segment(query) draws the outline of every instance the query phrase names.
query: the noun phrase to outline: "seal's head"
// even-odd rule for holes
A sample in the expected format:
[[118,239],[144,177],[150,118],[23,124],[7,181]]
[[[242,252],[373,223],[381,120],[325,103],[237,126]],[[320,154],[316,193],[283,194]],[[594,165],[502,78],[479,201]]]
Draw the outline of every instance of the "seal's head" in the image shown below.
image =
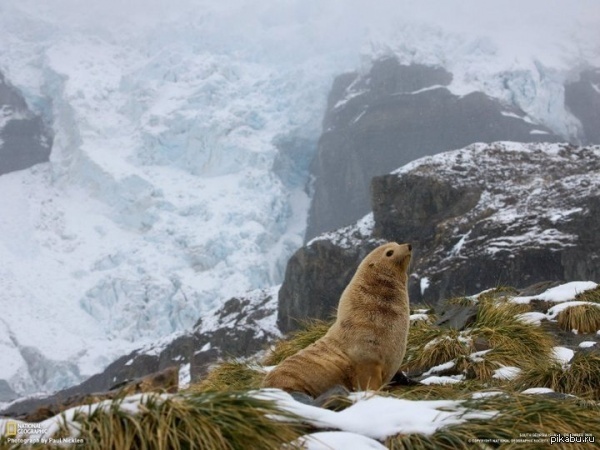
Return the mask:
[[397,280],[404,284],[406,283],[408,277],[407,273],[412,253],[412,248],[411,244],[400,244],[393,242],[389,242],[378,247],[371,252],[363,261],[359,267],[358,272],[367,273],[376,275],[377,281],[386,280]]

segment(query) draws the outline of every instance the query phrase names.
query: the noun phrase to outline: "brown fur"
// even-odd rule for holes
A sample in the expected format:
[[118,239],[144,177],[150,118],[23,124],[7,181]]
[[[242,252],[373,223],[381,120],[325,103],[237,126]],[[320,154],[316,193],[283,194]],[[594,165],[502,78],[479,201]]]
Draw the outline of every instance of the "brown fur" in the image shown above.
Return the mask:
[[321,339],[282,362],[267,375],[263,383],[263,387],[279,388],[290,392],[297,391],[316,397],[336,385],[341,385],[351,390],[378,389],[389,382],[398,371],[405,354],[410,321],[409,302],[407,288],[407,272],[412,250],[408,244],[387,243],[373,250],[361,263],[351,281],[342,294],[338,308],[336,321]]

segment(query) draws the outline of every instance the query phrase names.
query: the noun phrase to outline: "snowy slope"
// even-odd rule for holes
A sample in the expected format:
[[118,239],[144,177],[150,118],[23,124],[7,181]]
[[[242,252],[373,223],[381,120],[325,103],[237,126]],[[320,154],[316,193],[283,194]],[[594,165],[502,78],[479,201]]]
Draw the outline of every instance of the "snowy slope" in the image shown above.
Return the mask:
[[[567,135],[577,128],[560,105],[561,85],[573,61],[551,55],[546,66],[522,55],[516,62],[493,37],[474,37],[475,29],[462,36],[453,30],[403,22],[406,33],[398,37],[393,30],[412,2],[408,2],[389,16],[389,3],[371,7],[368,2],[332,2],[325,7],[317,1],[261,2],[241,0],[220,6],[207,2],[132,2],[102,5],[65,0],[52,3],[27,0],[2,2],[0,6],[0,69],[24,94],[30,107],[52,124],[55,137],[50,163],[0,177],[0,308],[0,375],[19,395],[65,387],[100,370],[118,355],[163,336],[191,327],[199,317],[235,294],[280,283],[287,258],[301,245],[309,199],[304,189],[330,82],[336,74],[370,62],[372,57],[391,51],[408,60],[446,65],[458,74],[454,90],[483,89],[515,103],[542,122],[565,127]],[[597,55],[578,39],[573,44],[582,59]],[[451,60],[442,55],[457,42]],[[586,17],[583,7],[574,11],[573,17]]]

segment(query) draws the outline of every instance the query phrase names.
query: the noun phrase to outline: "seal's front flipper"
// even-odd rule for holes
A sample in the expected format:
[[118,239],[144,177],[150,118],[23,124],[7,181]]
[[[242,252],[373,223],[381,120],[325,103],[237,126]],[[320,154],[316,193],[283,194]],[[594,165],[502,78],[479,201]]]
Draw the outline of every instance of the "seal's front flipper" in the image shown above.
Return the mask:
[[319,407],[337,411],[344,409],[353,403],[348,398],[350,391],[342,385],[338,384],[329,389],[315,399],[313,405]]
[[309,395],[303,392],[297,391],[292,391],[288,393],[292,396],[292,398],[295,400],[302,403],[309,405],[314,405],[315,400]]
[[394,376],[388,385],[388,387],[403,386],[411,386],[420,385],[423,384],[419,382],[410,378],[405,374],[401,371],[398,371]]

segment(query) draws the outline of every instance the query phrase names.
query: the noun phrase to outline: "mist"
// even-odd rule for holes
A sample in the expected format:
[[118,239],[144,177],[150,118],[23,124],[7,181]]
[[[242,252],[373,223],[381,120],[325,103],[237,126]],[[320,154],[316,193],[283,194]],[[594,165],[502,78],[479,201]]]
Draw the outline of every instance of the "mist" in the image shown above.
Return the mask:
[[457,45],[476,39],[488,39],[494,50],[505,58],[534,58],[547,64],[567,66],[575,59],[584,59],[593,64],[600,64],[600,6],[596,0],[513,0],[491,1],[472,0],[402,1],[381,0],[376,2],[361,0],[231,0],[226,2],[181,0],[138,0],[97,2],[85,0],[8,0],[3,8],[16,8],[27,15],[43,16],[47,22],[65,32],[96,33],[115,32],[126,41],[133,39],[165,39],[167,31],[172,41],[176,35],[181,43],[207,47],[210,51],[239,52],[240,57],[261,60],[303,61],[314,56],[327,54],[333,57],[356,56],[366,47],[392,41],[415,47],[409,36],[411,28],[428,28],[439,35],[440,45],[446,46],[448,40],[454,40]]

